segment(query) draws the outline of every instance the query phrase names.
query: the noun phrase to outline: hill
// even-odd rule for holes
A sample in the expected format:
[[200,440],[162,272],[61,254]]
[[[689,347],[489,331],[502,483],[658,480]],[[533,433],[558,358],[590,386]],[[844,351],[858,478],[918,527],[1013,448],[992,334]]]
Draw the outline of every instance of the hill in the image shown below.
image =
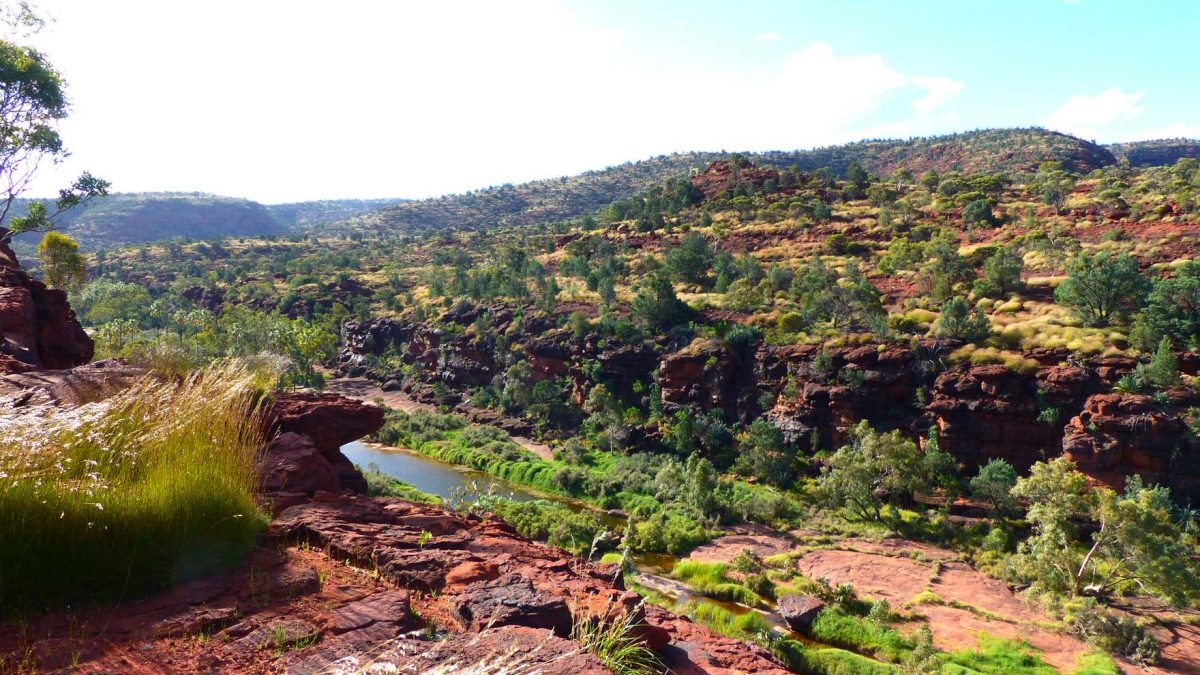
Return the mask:
[[1131,166],[1142,167],[1172,165],[1180,158],[1200,158],[1200,139],[1173,138],[1115,144],[1107,146],[1118,158],[1126,159]]
[[907,140],[869,140],[793,153],[766,153],[761,159],[778,166],[796,165],[806,171],[827,167],[840,176],[844,176],[851,162],[857,161],[874,174],[886,176],[898,169],[908,169],[918,176],[930,170],[941,172],[956,170],[968,173],[988,173],[1000,171],[1025,173],[1035,171],[1042,162],[1050,160],[1063,162],[1064,166],[1080,173],[1114,164],[1116,159],[1112,152],[1096,144],[1065,134],[1038,128],[1022,129],[988,129],[940,136],[912,138]]
[[[64,214],[59,221],[59,228],[75,237],[86,251],[179,238],[198,239],[279,235],[298,229],[314,227],[393,204],[399,200],[328,200],[266,205],[251,200],[200,193],[118,193],[92,201],[87,206]],[[17,253],[29,256],[40,235],[31,234],[16,238]],[[32,200],[19,200],[14,207],[14,215],[21,214]]]
[[[508,184],[465,193],[403,203],[333,226],[337,228],[377,230],[467,228],[528,225],[572,219],[589,214],[619,199],[629,198],[668,178],[698,172],[714,160],[732,157],[732,152],[691,152],[661,156],[573,176],[533,181],[517,185]],[[905,167],[918,176],[930,170],[975,172],[1034,172],[1043,161],[1055,160],[1080,173],[1117,163],[1112,152],[1096,144],[1060,133],[1035,128],[982,130],[942,136],[901,140],[871,140],[808,150],[744,154],[757,163],[781,167],[795,166],[804,171],[828,168],[841,177],[855,160],[877,175],[886,175]]]
[[343,199],[341,200],[324,200],[274,204],[267,204],[266,209],[278,223],[290,229],[299,229],[318,226],[331,222],[350,218],[359,214],[377,210],[408,200],[398,199]]

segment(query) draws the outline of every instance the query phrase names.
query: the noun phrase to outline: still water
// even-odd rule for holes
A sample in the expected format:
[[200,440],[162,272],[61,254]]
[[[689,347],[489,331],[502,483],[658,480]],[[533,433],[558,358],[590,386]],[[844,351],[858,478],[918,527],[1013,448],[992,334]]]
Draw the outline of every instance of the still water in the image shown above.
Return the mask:
[[454,497],[456,488],[460,490],[473,483],[476,489],[485,494],[490,492],[519,501],[527,501],[544,497],[515,484],[493,477],[488,474],[435,459],[408,450],[372,445],[366,445],[359,441],[353,441],[340,448],[351,462],[364,468],[376,464],[383,473],[409,484],[421,491],[447,499]]

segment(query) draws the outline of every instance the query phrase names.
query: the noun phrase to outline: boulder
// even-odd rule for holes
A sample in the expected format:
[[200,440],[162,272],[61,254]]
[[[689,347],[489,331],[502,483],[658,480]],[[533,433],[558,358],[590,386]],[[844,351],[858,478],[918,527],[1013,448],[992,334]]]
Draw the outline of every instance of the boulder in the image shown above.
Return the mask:
[[807,633],[811,628],[813,623],[827,604],[819,598],[809,595],[798,595],[790,594],[781,596],[777,602],[777,609],[789,627],[798,632]]
[[318,451],[309,437],[292,432],[285,432],[273,439],[268,445],[260,463],[260,489],[268,496],[283,493],[301,493],[310,497],[318,491],[335,492],[341,489],[339,477],[323,454]]
[[537,590],[529,579],[517,573],[512,573],[497,579],[469,584],[455,599],[452,609],[454,616],[467,630],[478,631],[491,627],[512,625],[552,630],[557,636],[566,637],[571,633],[572,616],[564,600]]

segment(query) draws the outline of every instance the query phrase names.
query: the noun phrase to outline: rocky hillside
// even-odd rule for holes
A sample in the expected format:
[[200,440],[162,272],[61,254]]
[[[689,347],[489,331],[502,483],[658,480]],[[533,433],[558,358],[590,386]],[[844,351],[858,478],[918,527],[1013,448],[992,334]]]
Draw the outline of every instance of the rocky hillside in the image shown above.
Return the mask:
[[1176,138],[1113,144],[1106,147],[1117,157],[1128,161],[1131,166],[1140,167],[1173,165],[1177,161],[1182,158],[1200,159],[1200,140],[1183,138]]
[[768,163],[782,167],[797,164],[802,171],[828,167],[837,175],[844,176],[851,162],[856,161],[877,175],[888,176],[898,169],[907,169],[919,176],[930,170],[939,172],[960,171],[965,173],[1018,172],[1033,172],[1044,161],[1061,161],[1066,168],[1082,173],[1116,163],[1112,152],[1098,145],[1069,135],[1037,128],[1023,129],[989,129],[942,136],[916,138],[905,140],[872,140],[793,153],[767,153],[762,157]]
[[[341,224],[342,228],[384,231],[400,229],[487,228],[500,226],[544,224],[576,218],[592,213],[616,200],[628,198],[670,178],[698,172],[715,160],[733,156],[728,153],[695,152],[666,155],[579,175],[488,188],[457,195],[407,202]],[[810,150],[745,153],[752,161],[781,168],[795,166],[806,172],[826,167],[843,177],[852,161],[858,162],[873,173],[884,176],[904,167],[918,176],[930,170],[976,172],[1034,172],[1043,161],[1058,161],[1080,173],[1116,163],[1113,154],[1101,146],[1067,135],[1035,128],[988,130],[910,140],[873,140]]]
[[[939,445],[972,472],[992,458],[1003,458],[1022,471],[1046,456],[1066,455],[1094,479],[1120,487],[1126,475],[1139,474],[1150,484],[1161,484],[1190,499],[1200,499],[1200,451],[1185,432],[1184,413],[1200,403],[1198,391],[1182,386],[1167,391],[1167,404],[1144,395],[1113,392],[1113,385],[1139,364],[1131,357],[1099,357],[1078,361],[1067,348],[1030,351],[1031,368],[1017,371],[999,364],[952,363],[948,356],[962,343],[928,340],[909,348],[872,343],[834,349],[803,345],[775,346],[758,342],[737,350],[719,340],[698,339],[683,346],[667,343],[608,346],[593,336],[581,339],[534,318],[514,327],[512,312],[500,306],[457,311],[436,324],[404,324],[386,319],[350,324],[341,369],[350,375],[380,375],[367,366],[369,356],[400,351],[409,376],[397,374],[394,385],[427,402],[458,407],[463,414],[473,415],[467,394],[502,374],[505,353],[514,346],[526,356],[535,380],[568,377],[574,397],[583,402],[593,382],[601,382],[616,395],[630,397],[645,383],[654,383],[664,412],[714,413],[727,424],[747,423],[763,415],[807,453],[844,445],[850,428],[863,419],[878,427],[902,429],[916,439],[936,427]],[[1200,353],[1181,354],[1181,370],[1190,376],[1200,370]],[[479,333],[445,331],[446,324],[470,325],[487,320],[489,329]],[[529,335],[498,354],[496,335]],[[509,421],[511,431],[527,433],[531,427]],[[653,449],[655,440],[647,436],[643,448]]]

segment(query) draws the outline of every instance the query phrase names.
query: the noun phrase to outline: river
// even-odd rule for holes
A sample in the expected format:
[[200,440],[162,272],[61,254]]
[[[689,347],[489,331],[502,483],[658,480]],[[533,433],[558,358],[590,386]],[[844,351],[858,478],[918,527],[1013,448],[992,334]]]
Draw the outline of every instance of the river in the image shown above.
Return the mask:
[[[610,529],[622,532],[625,521],[623,517],[600,510],[579,500],[539,492],[485,473],[422,455],[410,450],[357,441],[342,446],[342,451],[354,464],[364,467],[374,464],[383,472],[424,492],[450,500],[462,497],[461,491],[473,483],[472,489],[504,496],[519,501],[542,499],[562,504],[576,511],[588,510]],[[719,601],[699,595],[680,582],[663,575],[669,575],[677,559],[667,554],[651,554],[635,557],[637,583],[679,602],[706,602],[720,606],[737,614],[754,611],[762,614],[776,631],[811,644],[810,640],[790,631],[776,612],[765,612],[731,602]]]

